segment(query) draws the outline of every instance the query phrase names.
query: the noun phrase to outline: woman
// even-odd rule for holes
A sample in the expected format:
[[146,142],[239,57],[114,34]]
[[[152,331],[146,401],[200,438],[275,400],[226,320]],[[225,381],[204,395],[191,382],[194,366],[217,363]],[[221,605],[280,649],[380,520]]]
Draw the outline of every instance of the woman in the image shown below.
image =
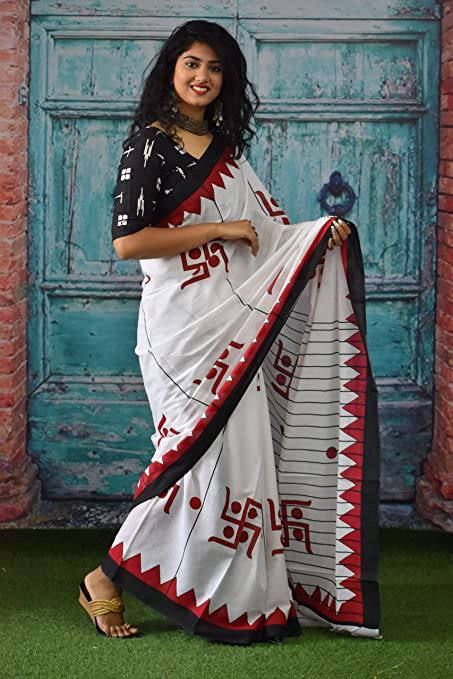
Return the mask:
[[144,273],[136,349],[155,427],[151,440],[156,451],[137,484],[131,510],[101,564],[81,582],[80,599],[101,634],[126,638],[140,633],[122,618],[122,587],[165,614],[187,632],[229,643],[247,644],[299,635],[303,625],[317,625],[362,636],[379,637],[379,603],[377,569],[378,436],[376,390],[366,349],[362,258],[355,224],[330,216],[293,225],[254,172],[242,152],[253,135],[249,126],[254,110],[246,92],[248,85],[259,101],[247,78],[245,60],[235,39],[217,23],[192,20],[176,29],[164,44],[145,86],[120,162],[114,197],[112,236],[117,255],[124,259],[139,259]]

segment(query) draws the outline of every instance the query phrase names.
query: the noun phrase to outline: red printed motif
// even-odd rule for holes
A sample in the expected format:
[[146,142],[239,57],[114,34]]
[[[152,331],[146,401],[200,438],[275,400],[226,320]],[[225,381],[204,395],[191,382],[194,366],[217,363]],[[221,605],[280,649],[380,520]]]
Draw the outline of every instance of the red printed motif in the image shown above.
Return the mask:
[[[273,380],[271,383],[274,390],[286,399],[289,399],[289,389],[293,378],[297,363],[297,357],[292,358],[288,355],[283,353],[283,342],[278,338],[278,348],[277,353],[274,359],[273,366],[279,374],[276,376],[276,384]],[[294,361],[293,365],[290,364]]]
[[[202,248],[198,247],[193,248],[187,252],[181,252],[181,258],[184,271],[194,271],[192,277],[184,281],[181,285],[181,289],[193,283],[210,277],[209,267],[216,268],[220,263],[220,259],[216,252],[218,252],[224,261],[226,273],[228,270],[228,259],[222,244],[212,241],[202,245]],[[189,263],[188,259],[199,260],[204,255],[204,260],[193,264]]]
[[[247,557],[252,558],[252,552],[261,532],[261,517],[259,517],[260,525],[254,524],[250,519],[256,519],[262,510],[262,505],[251,498],[246,499],[244,506],[238,501],[232,501],[230,506],[230,489],[227,485],[226,490],[226,499],[224,507],[221,514],[221,518],[225,521],[236,526],[236,528],[230,525],[226,526],[223,530],[223,534],[226,539],[220,538],[216,536],[211,536],[208,541],[213,541],[236,550],[240,543],[249,541],[247,552]],[[250,534],[246,531],[251,531],[252,536],[249,542]],[[229,510],[232,514],[227,514]],[[240,516],[232,516],[235,514]]]
[[270,203],[267,198],[263,192],[259,190],[260,191],[254,191],[255,195],[259,198],[263,207],[266,211],[270,217],[274,217],[281,216],[284,224],[290,224],[289,220],[286,214],[278,205],[274,199],[270,196]]
[[[175,484],[170,490],[170,494],[168,499],[165,505],[164,510],[165,513],[169,514],[171,506],[173,503],[180,488],[179,484]],[[166,497],[169,491],[168,490],[161,493],[160,493],[158,497],[162,498]]]
[[[309,524],[299,520],[303,517],[302,506],[307,507],[311,505],[311,500],[304,501],[300,500],[282,500],[282,510],[278,512],[278,516],[282,523],[278,523],[276,510],[273,499],[268,498],[272,530],[283,530],[281,537],[281,542],[284,548],[289,546],[290,530],[292,531],[292,538],[300,542],[305,543],[307,553],[313,554],[310,541]],[[272,550],[272,555],[285,552],[283,548]],[[292,507],[289,517],[288,512],[288,507]]]
[[[229,350],[227,347],[220,355],[214,364],[210,369],[206,375],[206,379],[211,380],[215,380],[211,387],[211,392],[215,395],[222,380],[229,367],[225,360],[229,355]],[[240,349],[245,345],[242,343],[238,343],[233,340],[227,345],[236,349]],[[201,379],[196,379],[192,382],[196,384],[201,384]]]
[[273,289],[274,286],[278,278],[283,270],[283,267],[282,267],[273,280],[267,290],[268,294],[272,295]]
[[[269,509],[270,511],[271,526],[273,531],[280,531],[281,535],[280,539],[283,545],[284,536],[282,532],[281,534],[282,528],[282,524],[277,521],[279,519],[281,522],[281,512],[279,508],[278,513],[278,519],[277,518],[277,513],[273,499],[268,498]],[[283,548],[276,549],[272,550],[272,557],[276,554],[285,553]]]
[[[170,493],[167,501],[164,507],[164,512],[169,514],[172,505],[179,491],[180,487],[177,483],[171,489],[164,491],[157,496],[160,498],[165,498]],[[199,510],[202,505],[201,499],[197,496],[192,496],[189,502],[189,507],[193,510]]]
[[170,432],[173,434],[179,434],[180,432],[175,429],[171,427],[170,428],[164,427],[164,423],[166,422],[166,417],[167,416],[163,415],[158,425],[158,431],[161,435],[158,441],[157,445],[159,445],[162,439],[166,437],[167,437]]

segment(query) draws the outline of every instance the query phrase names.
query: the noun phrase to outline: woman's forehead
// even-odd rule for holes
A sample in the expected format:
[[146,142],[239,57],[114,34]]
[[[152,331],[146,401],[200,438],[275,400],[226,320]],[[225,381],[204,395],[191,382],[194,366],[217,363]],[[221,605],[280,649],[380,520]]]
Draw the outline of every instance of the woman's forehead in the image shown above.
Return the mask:
[[189,48],[180,55],[180,58],[184,58],[190,56],[197,58],[202,61],[215,62],[220,62],[217,52],[210,46],[204,43],[194,42]]

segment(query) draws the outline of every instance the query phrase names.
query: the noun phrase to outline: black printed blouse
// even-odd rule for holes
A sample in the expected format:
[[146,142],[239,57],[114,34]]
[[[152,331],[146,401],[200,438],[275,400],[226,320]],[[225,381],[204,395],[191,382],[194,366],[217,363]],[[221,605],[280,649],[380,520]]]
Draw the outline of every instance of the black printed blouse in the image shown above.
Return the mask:
[[199,159],[192,156],[167,134],[156,127],[149,125],[136,132],[123,152],[120,160],[115,188],[113,193],[112,240],[138,231],[147,226],[152,226],[159,201],[173,191],[176,186],[190,176],[191,170],[199,163]]

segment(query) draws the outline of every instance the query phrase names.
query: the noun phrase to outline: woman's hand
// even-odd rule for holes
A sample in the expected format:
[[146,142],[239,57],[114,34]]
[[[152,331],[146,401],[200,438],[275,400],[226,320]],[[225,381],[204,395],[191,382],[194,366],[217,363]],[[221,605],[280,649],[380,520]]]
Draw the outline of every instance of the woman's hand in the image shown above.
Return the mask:
[[341,246],[342,242],[351,234],[351,230],[346,221],[340,218],[336,218],[331,225],[335,228],[331,228],[332,236],[328,242],[328,247],[331,251],[335,245]]
[[[218,235],[215,237],[227,240],[244,240],[250,245],[253,255],[256,256],[259,248],[259,242],[257,233],[250,220],[245,219],[241,220],[220,223],[217,225]],[[340,218],[336,218],[332,223],[332,236],[328,242],[328,248],[332,250],[335,245],[341,245],[344,240],[350,235],[351,230],[348,224],[348,220],[344,220]]]
[[217,237],[227,240],[239,240],[237,239],[245,240],[250,245],[253,256],[256,256],[259,248],[259,242],[257,233],[250,220],[246,219],[235,221],[223,222],[218,225],[219,236]]

